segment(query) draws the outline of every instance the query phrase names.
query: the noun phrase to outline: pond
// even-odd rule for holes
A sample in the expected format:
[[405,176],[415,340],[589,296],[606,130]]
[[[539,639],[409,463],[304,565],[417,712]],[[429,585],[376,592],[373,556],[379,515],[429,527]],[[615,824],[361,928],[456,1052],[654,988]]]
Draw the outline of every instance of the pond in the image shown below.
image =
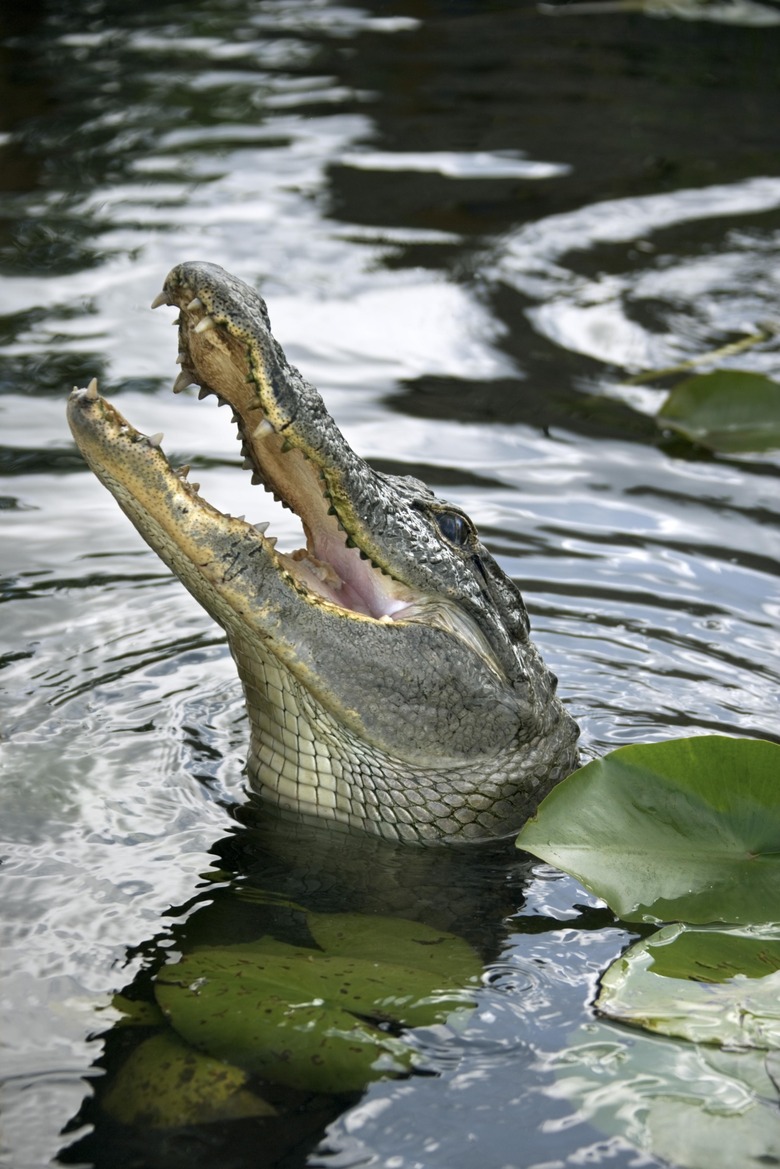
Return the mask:
[[[103,1167],[383,1166],[387,1169],[555,1169],[583,1164],[713,1166],[737,1164],[725,1135],[722,1155],[680,1138],[688,1119],[653,1127],[638,1083],[650,1070],[615,1075],[570,1053],[587,1047],[627,1059],[626,1031],[599,1023],[592,1006],[599,975],[637,934],[571,879],[515,850],[510,841],[468,851],[411,849],[275,824],[248,796],[242,771],[248,741],[243,701],[224,637],[137,535],[79,458],[64,421],[67,391],[97,375],[102,389],[145,433],[164,432],[171,462],[190,463],[211,502],[273,523],[282,545],[297,541],[295,519],[247,484],[230,421],[192,390],[172,398],[176,351],[170,320],[148,309],[170,267],[186,258],[216,262],[261,289],[287,355],[318,388],[353,447],[381,470],[416,475],[471,515],[495,556],[524,592],[537,642],[581,728],[585,759],[624,745],[714,732],[778,740],[780,502],[777,454],[719,457],[670,437],[653,420],[669,382],[630,379],[699,357],[777,321],[780,286],[780,10],[770,2],[528,5],[488,0],[212,0],[208,7],[171,0],[33,0],[0,18],[0,362],[2,558],[1,992],[3,1022],[0,1163],[18,1169],[57,1164]],[[143,1001],[161,962],[206,941],[224,944],[294,929],[297,910],[404,918],[461,935],[484,965],[473,1013],[461,1025],[422,1027],[414,1037],[427,1073],[375,1082],[363,1092],[314,1093],[271,1085],[273,1115],[159,1129],[121,1121],[101,1102],[139,1039],[111,1002],[118,992]],[[718,364],[778,376],[780,349],[769,336]],[[741,1164],[780,1164],[780,1137],[760,1133],[739,1143]]]

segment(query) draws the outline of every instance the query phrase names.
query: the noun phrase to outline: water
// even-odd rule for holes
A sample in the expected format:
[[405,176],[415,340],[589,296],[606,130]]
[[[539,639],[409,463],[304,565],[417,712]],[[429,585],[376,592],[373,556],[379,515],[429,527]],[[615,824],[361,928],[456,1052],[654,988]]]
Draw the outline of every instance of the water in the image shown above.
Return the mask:
[[[93,377],[145,432],[164,431],[171,461],[191,462],[206,496],[224,508],[269,518],[269,503],[247,493],[230,424],[208,404],[171,396],[176,342],[168,321],[147,309],[169,267],[185,258],[212,260],[261,287],[287,354],[321,390],[352,445],[382,469],[416,474],[467,510],[527,598],[537,639],[582,730],[586,757],[628,743],[713,731],[778,738],[778,456],[711,458],[659,437],[652,419],[660,391],[624,385],[625,376],[702,354],[779,315],[780,179],[777,162],[777,7],[678,9],[678,18],[593,11],[564,14],[500,2],[215,0],[207,6],[101,0],[77,7],[53,0],[2,17],[0,160],[0,453],[2,525],[2,857],[3,1165],[26,1169],[57,1163],[103,1166],[383,1166],[388,1169],[660,1164],[652,1148],[638,1153],[629,1131],[603,1132],[561,1089],[560,1061],[578,1028],[591,1026],[595,980],[631,935],[573,881],[504,849],[448,857],[356,842],[351,853],[274,829],[248,804],[241,774],[247,735],[235,673],[221,635],[134,533],[76,455],[63,419],[66,390]],[[91,1096],[124,1055],[109,1001],[121,987],[142,988],[160,955],[203,936],[238,937],[259,930],[267,891],[320,908],[391,912],[456,928],[479,947],[487,967],[478,1015],[464,1033],[419,1036],[436,1075],[373,1085],[362,1098],[281,1100],[282,1118],[157,1135],[111,1124]],[[734,364],[778,376],[776,342],[744,353]],[[283,543],[295,540],[294,521],[281,511],[273,521]]]

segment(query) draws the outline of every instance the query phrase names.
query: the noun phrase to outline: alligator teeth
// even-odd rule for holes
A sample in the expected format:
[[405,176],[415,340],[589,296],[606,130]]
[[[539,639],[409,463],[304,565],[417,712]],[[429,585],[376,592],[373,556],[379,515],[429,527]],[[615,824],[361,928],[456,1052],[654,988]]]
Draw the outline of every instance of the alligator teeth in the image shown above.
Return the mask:
[[174,394],[178,394],[193,383],[194,379],[189,372],[182,370],[178,375],[173,385],[172,390]]
[[205,387],[201,387],[198,394],[198,399],[202,400],[210,395],[212,392],[211,390]]
[[264,418],[258,424],[252,433],[252,437],[259,440],[263,439],[274,433],[274,428],[268,419]]
[[170,303],[166,292],[162,290],[154,299],[151,304],[151,309],[154,310],[164,305],[169,305]]
[[183,465],[176,469],[175,473],[183,480],[186,480],[191,468],[189,464]]
[[205,315],[194,328],[194,333],[202,333],[214,327],[215,327],[215,322],[212,317]]
[[192,299],[186,307],[188,311],[192,311],[204,308],[203,301],[197,296]]
[[89,383],[85,395],[88,400],[96,400],[98,397],[98,384],[97,379],[93,377]]
[[180,351],[177,355],[175,364],[182,365],[186,362],[188,354],[184,351]]
[[275,549],[277,542],[278,538],[273,536],[271,537],[266,537],[265,539],[267,544],[273,549]]
[[147,440],[150,446],[155,447],[160,447],[164,437],[163,432],[158,432],[152,436],[148,436]]
[[267,530],[270,525],[270,521],[265,521],[254,525],[255,529],[262,535],[266,535],[265,534]]

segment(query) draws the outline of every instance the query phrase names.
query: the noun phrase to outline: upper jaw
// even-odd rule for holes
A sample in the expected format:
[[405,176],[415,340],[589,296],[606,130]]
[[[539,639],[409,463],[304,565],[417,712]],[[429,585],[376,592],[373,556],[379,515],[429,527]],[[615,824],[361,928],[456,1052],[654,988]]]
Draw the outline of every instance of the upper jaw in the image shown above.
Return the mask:
[[174,386],[175,393],[194,382],[201,386],[201,397],[211,393],[232,406],[246,469],[251,469],[253,483],[261,483],[301,518],[307,548],[279,556],[280,565],[311,592],[313,600],[325,599],[349,611],[384,620],[420,599],[420,590],[405,584],[365,549],[369,541],[359,535],[362,521],[356,523],[348,481],[358,478],[367,483],[375,474],[351,449],[326,410],[318,393],[290,366],[272,335],[264,302],[255,291],[215,265],[190,262],[173,268],[152,307],[168,304],[179,308],[179,362],[183,369]]

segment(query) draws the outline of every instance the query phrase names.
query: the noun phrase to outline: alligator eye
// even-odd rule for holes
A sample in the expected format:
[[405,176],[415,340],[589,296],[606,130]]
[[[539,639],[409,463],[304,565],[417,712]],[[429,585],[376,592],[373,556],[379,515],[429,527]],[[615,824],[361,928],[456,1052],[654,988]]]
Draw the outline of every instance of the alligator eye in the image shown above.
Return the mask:
[[456,512],[436,512],[435,519],[443,536],[453,545],[462,546],[468,542],[471,528],[465,518]]

